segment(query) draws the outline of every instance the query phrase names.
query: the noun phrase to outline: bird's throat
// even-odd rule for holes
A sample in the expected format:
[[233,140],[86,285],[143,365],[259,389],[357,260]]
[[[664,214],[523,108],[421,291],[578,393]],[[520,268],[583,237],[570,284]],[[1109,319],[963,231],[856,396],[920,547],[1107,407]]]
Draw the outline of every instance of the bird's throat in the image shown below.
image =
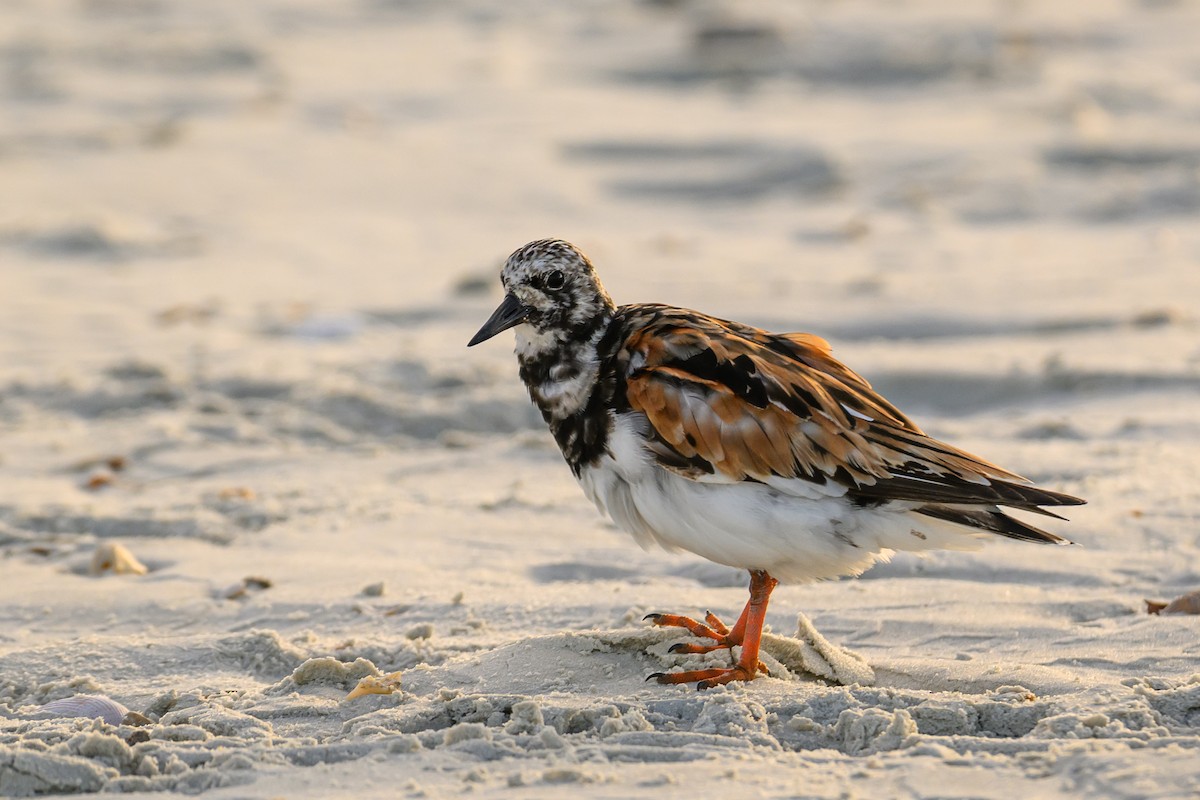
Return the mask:
[[[611,367],[606,367],[613,354],[612,316],[606,315],[589,326],[561,339],[557,347],[540,350],[530,348],[522,351],[519,337],[517,351],[521,377],[573,471],[578,475],[583,466],[594,462],[606,449],[610,423],[609,401],[612,395]],[[527,336],[525,342],[534,341]]]
[[599,375],[599,359],[596,345],[604,330],[598,329],[588,339],[559,341],[555,347],[542,349],[529,347],[523,349],[519,338],[517,351],[521,374],[532,399],[548,422],[565,419],[581,412],[597,387]]

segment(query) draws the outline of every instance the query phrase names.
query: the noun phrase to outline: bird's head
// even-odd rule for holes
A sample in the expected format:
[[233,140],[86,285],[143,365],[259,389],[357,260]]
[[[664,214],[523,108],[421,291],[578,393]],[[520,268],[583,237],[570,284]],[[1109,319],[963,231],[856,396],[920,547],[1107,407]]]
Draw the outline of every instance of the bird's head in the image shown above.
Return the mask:
[[517,328],[517,352],[542,353],[559,348],[566,342],[585,339],[596,329],[598,321],[608,316],[615,306],[601,284],[589,259],[575,246],[563,240],[545,239],[532,242],[516,250],[508,259],[501,272],[501,282],[505,290],[504,300],[471,340],[468,347],[483,342],[510,328]]

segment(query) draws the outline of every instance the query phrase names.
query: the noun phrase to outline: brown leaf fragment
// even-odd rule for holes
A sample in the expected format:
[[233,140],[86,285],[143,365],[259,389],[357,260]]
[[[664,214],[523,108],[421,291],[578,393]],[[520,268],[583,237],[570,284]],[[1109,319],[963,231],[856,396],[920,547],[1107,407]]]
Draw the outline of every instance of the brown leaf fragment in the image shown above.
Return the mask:
[[92,491],[97,491],[112,485],[115,481],[115,476],[107,472],[96,472],[89,477],[83,485],[83,488]]

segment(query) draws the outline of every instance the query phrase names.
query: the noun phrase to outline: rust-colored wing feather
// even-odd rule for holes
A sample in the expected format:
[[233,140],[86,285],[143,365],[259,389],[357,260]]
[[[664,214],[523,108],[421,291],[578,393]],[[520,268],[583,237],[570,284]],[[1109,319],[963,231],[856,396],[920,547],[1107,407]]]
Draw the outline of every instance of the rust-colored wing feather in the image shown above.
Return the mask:
[[832,357],[827,341],[809,334],[776,334],[682,309],[648,304],[623,307],[620,311],[630,332],[618,356],[630,408],[645,415],[651,427],[650,449],[663,467],[697,480],[768,482],[778,478],[840,484],[861,501],[909,500],[935,504],[996,504],[1036,510],[1039,505],[1080,504],[1078,498],[1033,487],[1027,480],[971,454],[926,436],[916,425],[870,387],[868,382]]

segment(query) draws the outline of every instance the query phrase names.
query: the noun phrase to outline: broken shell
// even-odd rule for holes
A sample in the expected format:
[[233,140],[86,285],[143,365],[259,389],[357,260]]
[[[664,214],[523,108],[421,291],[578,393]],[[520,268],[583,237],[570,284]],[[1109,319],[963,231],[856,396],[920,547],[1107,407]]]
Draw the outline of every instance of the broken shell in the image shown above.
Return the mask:
[[247,576],[240,581],[227,587],[218,594],[225,599],[242,599],[248,596],[252,592],[261,591],[269,588],[273,585],[271,580],[260,576]]
[[93,575],[114,574],[130,574],[143,575],[148,572],[148,568],[137,559],[129,550],[119,543],[115,542],[107,542],[99,545],[93,554],[89,568],[89,573]]
[[96,695],[77,695],[49,702],[42,706],[36,714],[37,718],[71,718],[100,719],[113,726],[119,726],[130,712],[125,706],[107,697]]
[[401,672],[394,672],[380,676],[367,676],[361,679],[353,690],[347,695],[346,700],[350,700],[368,694],[391,694],[401,690]]
[[1200,614],[1200,589],[1183,595],[1169,602],[1164,602],[1145,600],[1148,614]]

